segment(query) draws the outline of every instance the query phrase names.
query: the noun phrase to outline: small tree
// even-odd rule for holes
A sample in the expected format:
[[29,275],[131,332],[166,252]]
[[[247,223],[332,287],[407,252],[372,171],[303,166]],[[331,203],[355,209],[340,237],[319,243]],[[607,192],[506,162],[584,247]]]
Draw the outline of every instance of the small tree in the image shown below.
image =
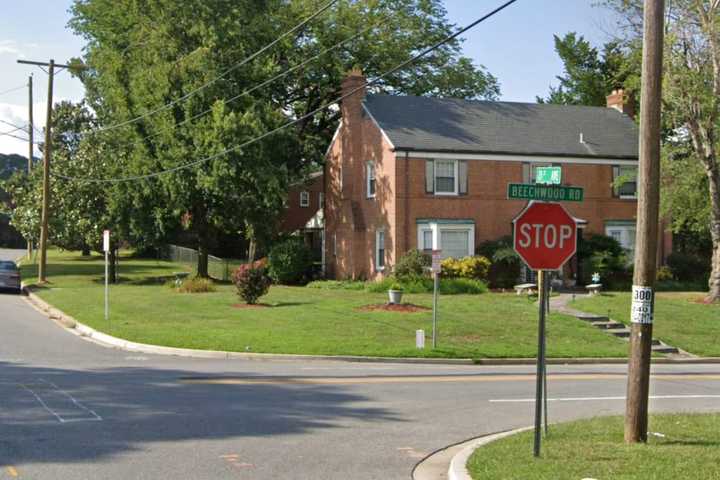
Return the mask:
[[246,303],[251,305],[256,304],[257,300],[268,292],[271,284],[271,279],[267,273],[267,269],[263,261],[259,261],[254,263],[244,264],[238,267],[233,273],[233,281],[236,286],[239,295]]
[[416,249],[413,249],[404,254],[398,261],[394,269],[395,276],[402,279],[407,278],[423,276],[426,270],[431,264],[431,260],[430,256]]
[[273,281],[280,284],[300,284],[308,278],[312,265],[312,252],[304,243],[301,238],[291,237],[275,245],[270,251],[268,257],[269,274]]

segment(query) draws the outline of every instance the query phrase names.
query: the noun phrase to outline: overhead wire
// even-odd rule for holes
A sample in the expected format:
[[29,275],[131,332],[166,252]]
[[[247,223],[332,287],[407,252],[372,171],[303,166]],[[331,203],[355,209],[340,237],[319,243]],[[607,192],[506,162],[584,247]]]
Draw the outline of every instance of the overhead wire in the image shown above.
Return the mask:
[[519,0],[509,0],[490,12],[413,56],[409,59],[384,72],[372,80],[364,82],[359,86],[311,111],[282,125],[238,145],[226,149],[210,156],[189,162],[170,168],[146,174],[112,178],[80,177],[67,176],[52,172],[53,176],[66,180],[93,183],[116,183],[148,179],[190,168],[215,159],[231,152],[239,150],[264,139],[311,117],[362,90],[377,83],[381,80],[423,57],[497,14]]
[[81,135],[95,134],[111,130],[137,122],[159,112],[166,110],[198,93],[221,79],[231,72],[245,65],[265,52],[287,37],[295,33],[327,10],[340,0],[330,0],[329,2],[299,23],[244,59],[225,70],[217,76],[178,98],[130,119],[111,125],[90,130],[84,132],[80,132]]
[[16,91],[27,87],[27,84],[25,84],[3,91],[0,92],[0,95],[2,95]]

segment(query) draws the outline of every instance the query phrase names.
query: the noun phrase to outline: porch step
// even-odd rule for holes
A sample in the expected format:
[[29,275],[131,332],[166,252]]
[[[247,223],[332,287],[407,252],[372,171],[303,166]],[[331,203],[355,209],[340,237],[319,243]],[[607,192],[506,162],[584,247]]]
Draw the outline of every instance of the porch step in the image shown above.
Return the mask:
[[661,342],[658,343],[660,344],[653,345],[652,348],[652,352],[656,353],[671,354],[675,353],[679,353],[679,350],[675,347],[670,346],[665,344]]
[[622,323],[614,321],[593,321],[591,324],[597,328],[608,330],[625,329],[625,325]]
[[584,321],[591,322],[606,322],[610,319],[606,316],[590,314],[584,314],[582,315],[577,315],[577,318]]
[[628,328],[625,328],[621,329],[614,329],[609,332],[607,332],[617,337],[628,339],[630,336],[631,332]]

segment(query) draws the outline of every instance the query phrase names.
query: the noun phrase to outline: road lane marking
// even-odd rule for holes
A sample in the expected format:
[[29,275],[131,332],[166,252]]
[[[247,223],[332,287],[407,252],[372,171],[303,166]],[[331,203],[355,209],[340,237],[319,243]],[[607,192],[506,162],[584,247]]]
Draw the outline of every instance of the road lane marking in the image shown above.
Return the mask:
[[7,465],[6,470],[11,477],[18,477],[18,472],[16,468],[12,466],[8,466]]
[[[547,401],[552,402],[598,401],[617,400],[626,400],[626,396],[607,396],[603,397],[576,397],[554,398],[548,398]],[[652,395],[648,398],[655,400],[672,399],[720,399],[720,395],[708,395],[701,394],[697,395]],[[523,398],[521,399],[493,399],[487,400],[491,403],[535,403],[535,398]]]
[[[469,382],[498,382],[535,381],[535,374],[457,374],[455,375],[420,375],[398,376],[304,377],[180,377],[179,382],[191,384],[228,385],[273,385],[277,384],[290,385],[360,384],[424,383]],[[554,381],[599,380],[627,380],[627,373],[581,374],[571,374],[548,374],[548,379]],[[720,380],[720,374],[701,374],[656,374],[650,377],[656,380]]]
[[61,423],[67,423],[85,421],[102,421],[103,419],[95,412],[76,400],[73,396],[61,389],[54,383],[40,378],[39,381],[44,383],[52,388],[51,393],[58,393],[68,398],[76,407],[89,413],[92,417],[84,418],[64,418],[57,412],[50,407],[37,392],[25,384],[18,384],[23,388],[34,396],[44,409],[50,413]]

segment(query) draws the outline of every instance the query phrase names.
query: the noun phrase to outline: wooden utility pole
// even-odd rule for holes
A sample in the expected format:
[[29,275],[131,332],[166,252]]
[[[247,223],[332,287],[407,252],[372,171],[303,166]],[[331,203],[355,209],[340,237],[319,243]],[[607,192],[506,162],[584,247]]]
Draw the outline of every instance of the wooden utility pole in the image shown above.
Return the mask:
[[43,166],[43,194],[41,223],[40,246],[40,256],[38,268],[38,281],[42,283],[46,282],[47,250],[50,195],[50,167],[52,148],[52,138],[51,134],[52,128],[53,88],[54,76],[55,68],[71,68],[70,65],[57,64],[51,59],[48,63],[44,62],[21,60],[17,60],[18,63],[38,66],[42,68],[47,66],[48,80],[47,115],[46,119],[45,136]]
[[654,289],[656,275],[659,217],[661,98],[664,18],[664,0],[644,0],[644,22],[640,125],[638,182],[639,188],[631,315],[630,355],[628,377],[624,439],[628,443],[647,442],[650,367],[652,339],[652,326],[654,310]]
[[[29,99],[28,108],[28,126],[29,148],[28,162],[27,169],[28,175],[30,175],[32,168],[34,149],[34,132],[33,109],[33,78],[31,74],[28,78],[28,101]],[[32,235],[27,240],[27,249],[28,261],[32,261],[33,244]]]

